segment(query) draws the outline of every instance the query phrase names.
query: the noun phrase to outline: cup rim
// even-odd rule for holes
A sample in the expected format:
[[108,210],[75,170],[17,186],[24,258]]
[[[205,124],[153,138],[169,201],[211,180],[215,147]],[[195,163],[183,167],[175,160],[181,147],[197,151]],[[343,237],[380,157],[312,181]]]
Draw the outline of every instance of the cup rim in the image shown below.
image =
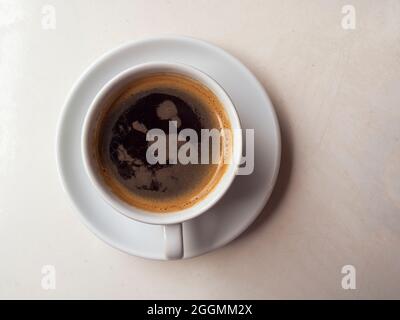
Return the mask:
[[[235,177],[239,167],[242,153],[242,134],[235,133],[235,129],[240,129],[242,128],[238,114],[232,100],[220,84],[209,75],[195,67],[184,63],[172,62],[153,61],[140,64],[129,68],[119,73],[105,84],[96,95],[90,105],[83,121],[81,139],[81,149],[84,167],[92,184],[106,202],[117,211],[122,214],[137,221],[151,224],[164,225],[181,223],[194,218],[207,211],[221,199],[230,187]],[[125,202],[110,190],[91,164],[91,149],[89,141],[90,137],[90,129],[99,109],[102,105],[103,99],[125,81],[126,83],[132,77],[141,73],[146,74],[161,72],[160,70],[164,70],[164,72],[173,72],[191,77],[193,79],[199,81],[213,92],[221,102],[230,120],[233,133],[232,136],[232,160],[227,170],[219,180],[214,188],[203,198],[190,207],[180,210],[164,213],[158,213],[136,207]],[[225,178],[223,187],[220,182]],[[219,186],[218,193],[215,192]]]

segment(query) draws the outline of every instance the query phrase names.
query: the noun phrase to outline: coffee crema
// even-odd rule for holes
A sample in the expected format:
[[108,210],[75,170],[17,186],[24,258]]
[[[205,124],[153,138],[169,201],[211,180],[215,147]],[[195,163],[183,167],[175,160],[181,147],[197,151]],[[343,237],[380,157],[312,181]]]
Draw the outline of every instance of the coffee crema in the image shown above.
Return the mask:
[[[119,96],[109,98],[109,104],[99,116],[94,136],[93,156],[103,179],[115,195],[130,205],[148,211],[156,213],[167,213],[173,211],[177,211],[190,207],[207,196],[214,188],[226,171],[227,165],[223,160],[221,151],[219,163],[199,164],[184,164],[171,162],[151,164],[147,161],[146,154],[148,148],[152,142],[145,139],[148,131],[154,129],[161,129],[168,136],[171,121],[175,124],[177,133],[184,129],[193,129],[200,138],[202,129],[231,129],[228,117],[225,112],[224,107],[212,91],[197,81],[185,76],[173,73],[157,73],[134,80],[129,86],[122,90]],[[222,135],[220,143],[221,149],[232,150],[231,141]]]

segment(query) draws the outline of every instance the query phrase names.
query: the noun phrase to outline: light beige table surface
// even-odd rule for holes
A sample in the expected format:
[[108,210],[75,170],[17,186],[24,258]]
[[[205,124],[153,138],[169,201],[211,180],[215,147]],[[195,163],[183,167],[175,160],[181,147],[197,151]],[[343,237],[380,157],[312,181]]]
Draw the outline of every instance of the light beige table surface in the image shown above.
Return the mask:
[[[0,298],[325,298],[400,298],[400,0],[285,0],[178,1],[174,0],[110,1],[0,0]],[[255,224],[240,238],[218,251],[187,261],[156,262],[130,256],[115,250],[96,238],[79,220],[59,182],[54,153],[56,125],[66,94],[84,69],[99,55],[127,41],[162,34],[178,34],[194,36],[217,44],[242,60],[261,81],[271,96],[281,123],[283,139],[282,169],[272,198]],[[56,290],[44,290],[41,285],[43,264],[56,267]],[[353,265],[356,270],[356,290],[344,290],[341,286],[343,265]],[[356,15],[356,29],[343,29],[342,22],[344,5],[353,5]],[[48,29],[52,22],[48,15],[54,8],[56,29]]]

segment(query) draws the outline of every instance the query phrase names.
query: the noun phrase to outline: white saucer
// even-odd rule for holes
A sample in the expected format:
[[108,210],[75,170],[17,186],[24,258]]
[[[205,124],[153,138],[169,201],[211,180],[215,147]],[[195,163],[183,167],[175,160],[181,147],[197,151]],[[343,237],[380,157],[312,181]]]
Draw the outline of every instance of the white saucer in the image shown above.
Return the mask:
[[249,70],[236,59],[221,49],[203,41],[184,37],[163,37],[149,39],[124,45],[104,55],[91,65],[75,84],[65,104],[58,127],[57,146],[57,158],[59,171],[65,188],[85,224],[101,239],[112,246],[130,254],[147,258],[164,260],[163,235],[161,226],[144,224],[130,219],[114,210],[104,201],[91,184],[84,170],[81,154],[81,128],[84,117],[93,98],[106,82],[125,69],[141,63],[153,61],[165,61],[185,63],[196,67],[210,75],[224,88],[235,104],[243,127],[255,129],[255,170],[250,176],[238,176],[224,198],[210,210],[197,218],[184,223],[183,227],[184,237],[185,258],[195,257],[225,245],[241,234],[257,217],[265,205],[271,193],[278,174],[281,148],[279,125],[271,102],[263,88]]

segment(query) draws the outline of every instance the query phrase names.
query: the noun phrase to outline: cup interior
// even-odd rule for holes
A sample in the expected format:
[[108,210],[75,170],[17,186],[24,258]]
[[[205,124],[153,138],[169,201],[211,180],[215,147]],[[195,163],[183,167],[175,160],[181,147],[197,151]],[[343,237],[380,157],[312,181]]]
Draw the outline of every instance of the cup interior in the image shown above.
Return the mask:
[[[89,108],[88,112],[84,120],[82,132],[82,153],[84,165],[88,175],[92,183],[104,199],[119,212],[131,218],[145,223],[156,224],[173,224],[182,222],[193,218],[208,210],[224,195],[233,181],[238,169],[241,158],[242,150],[242,138],[240,122],[235,108],[230,98],[220,85],[211,77],[194,67],[178,63],[151,62],[130,68],[117,75],[106,84],[96,96]],[[94,132],[103,110],[113,102],[123,91],[127,86],[136,80],[149,75],[158,73],[176,73],[190,78],[201,83],[214,93],[223,106],[231,125],[232,133],[232,142],[231,161],[215,187],[202,199],[190,207],[180,210],[163,214],[153,212],[134,207],[121,199],[111,191],[100,174],[93,153]]]

